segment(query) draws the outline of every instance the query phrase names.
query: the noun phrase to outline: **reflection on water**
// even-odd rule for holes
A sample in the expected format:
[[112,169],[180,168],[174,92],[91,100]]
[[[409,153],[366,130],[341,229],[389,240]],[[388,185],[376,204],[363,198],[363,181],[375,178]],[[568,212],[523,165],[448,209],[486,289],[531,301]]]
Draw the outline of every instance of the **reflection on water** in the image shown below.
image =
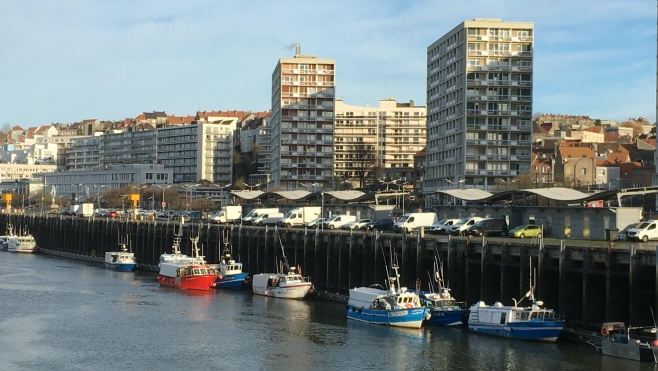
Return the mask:
[[0,370],[113,370],[124,369],[165,370],[198,369],[265,370],[460,370],[656,370],[656,366],[600,356],[591,346],[566,343],[552,344],[510,340],[469,333],[464,329],[439,327],[412,329],[387,327],[346,320],[345,304],[310,300],[298,301],[255,296],[250,291],[185,291],[159,286],[153,273],[137,272],[116,272],[95,264],[37,255],[23,255],[0,251]]

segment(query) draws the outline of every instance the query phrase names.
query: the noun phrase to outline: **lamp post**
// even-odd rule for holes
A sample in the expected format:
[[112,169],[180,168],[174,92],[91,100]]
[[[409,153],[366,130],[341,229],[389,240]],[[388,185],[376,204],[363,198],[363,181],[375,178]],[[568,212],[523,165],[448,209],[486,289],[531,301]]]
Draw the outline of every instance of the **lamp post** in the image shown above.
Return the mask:
[[121,195],[120,197],[122,201],[122,216],[125,212],[125,200],[127,197],[127,195]]
[[[191,204],[192,193],[191,188],[194,187],[198,186],[200,184],[181,184],[180,186],[184,188],[185,189],[186,207],[186,211],[189,211],[189,208]],[[188,198],[188,190],[190,195],[189,200]]]
[[251,192],[252,188],[256,188],[262,185],[260,183],[255,185],[250,185],[246,183],[243,183],[244,186],[249,188],[249,189]]
[[319,183],[315,183],[311,184],[300,183],[300,185],[307,188],[307,192],[308,191],[310,192],[309,188],[313,187],[313,192],[315,192],[315,187],[320,185]]
[[389,187],[387,187],[391,184],[397,184],[397,180],[398,181],[401,179],[397,178],[393,180],[388,182],[383,179],[378,179],[378,181],[384,184],[386,184],[386,191],[389,191]]
[[101,207],[100,201],[101,195],[100,195],[102,187],[103,188],[107,186],[105,185],[100,185],[94,184],[93,187],[96,188],[98,208],[99,210]]
[[609,181],[608,182],[608,190],[617,189],[617,184],[616,182],[620,180],[620,178],[616,178]]
[[161,209],[162,212],[164,212],[164,209],[166,205],[165,198],[165,189],[170,187],[174,185],[169,185],[165,186],[161,185],[155,185],[155,187],[163,189],[162,190]]

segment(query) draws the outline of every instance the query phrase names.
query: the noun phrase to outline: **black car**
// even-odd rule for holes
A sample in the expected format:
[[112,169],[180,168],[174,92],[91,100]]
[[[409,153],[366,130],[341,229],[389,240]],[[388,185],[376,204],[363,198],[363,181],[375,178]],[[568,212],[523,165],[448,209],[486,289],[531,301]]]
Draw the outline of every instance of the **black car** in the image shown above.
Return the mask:
[[394,221],[390,219],[377,219],[379,220],[375,220],[372,222],[368,223],[361,227],[361,229],[367,230],[371,230],[376,229],[382,231],[392,231],[393,229]]
[[484,219],[476,223],[467,229],[466,234],[474,236],[507,236],[508,232],[508,227],[506,221],[503,219],[496,219],[493,218],[489,219]]

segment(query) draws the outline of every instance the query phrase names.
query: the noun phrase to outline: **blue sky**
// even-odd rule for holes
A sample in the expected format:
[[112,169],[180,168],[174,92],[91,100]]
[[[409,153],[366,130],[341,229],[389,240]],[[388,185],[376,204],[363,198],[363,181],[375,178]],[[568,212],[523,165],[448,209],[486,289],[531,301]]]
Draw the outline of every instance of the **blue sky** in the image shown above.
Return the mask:
[[0,2],[0,110],[0,125],[36,126],[58,122],[71,123],[86,119],[117,120],[136,117],[140,112],[163,111],[175,115],[192,115],[198,110],[242,110],[261,111],[270,109],[271,74],[279,58],[295,55],[291,45],[299,42],[303,53],[337,60],[336,92],[348,104],[363,105],[393,96],[398,100],[426,104],[426,48],[462,21],[477,18],[500,18],[506,21],[535,22],[534,68],[534,112],[580,115],[621,121],[642,116],[656,122],[656,3],[646,0],[555,0],[551,1],[489,0],[455,1],[436,0],[398,1],[352,1],[188,0],[184,1],[96,0],[7,0]]

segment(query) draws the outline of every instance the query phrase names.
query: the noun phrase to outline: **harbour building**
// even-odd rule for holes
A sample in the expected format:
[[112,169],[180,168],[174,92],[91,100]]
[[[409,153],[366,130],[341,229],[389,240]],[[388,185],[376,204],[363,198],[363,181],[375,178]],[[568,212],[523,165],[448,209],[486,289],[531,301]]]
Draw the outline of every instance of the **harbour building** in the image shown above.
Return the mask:
[[424,192],[461,187],[491,190],[500,182],[508,182],[515,176],[531,173],[531,140],[534,24],[530,22],[505,22],[500,19],[474,19],[460,24],[433,43],[427,49],[427,133],[426,166],[424,181]]
[[304,185],[316,184],[317,189],[330,189],[333,178],[334,116],[335,88],[335,60],[300,54],[300,45],[296,45],[294,58],[280,58],[272,74],[272,93],[270,163],[270,178],[267,187],[272,190],[291,190],[304,189]]

